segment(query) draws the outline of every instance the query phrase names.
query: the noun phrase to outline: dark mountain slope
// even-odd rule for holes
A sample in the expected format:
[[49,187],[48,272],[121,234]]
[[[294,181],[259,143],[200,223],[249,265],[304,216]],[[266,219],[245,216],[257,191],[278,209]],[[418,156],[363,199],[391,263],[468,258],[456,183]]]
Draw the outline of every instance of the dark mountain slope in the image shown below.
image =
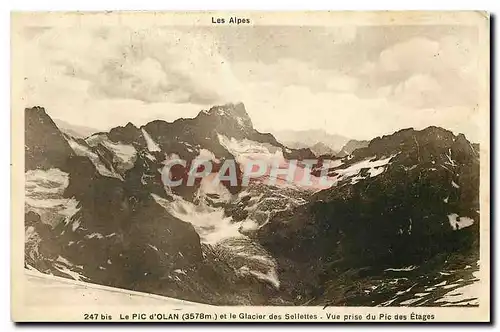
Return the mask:
[[[103,145],[103,141],[109,141],[114,144],[124,144],[132,146],[137,152],[138,158],[132,169],[127,170],[127,174],[120,172],[125,177],[125,181],[135,181],[131,186],[140,187],[141,183],[158,184],[159,177],[158,170],[162,168],[167,159],[177,157],[187,161],[186,167],[176,166],[172,168],[172,180],[182,179],[184,185],[172,188],[175,193],[191,201],[198,187],[189,187],[185,186],[191,164],[201,153],[213,154],[212,166],[213,172],[217,172],[226,159],[237,159],[221,142],[221,138],[240,141],[251,141],[269,145],[275,148],[282,149],[284,156],[289,159],[307,159],[314,158],[314,154],[308,149],[289,149],[280,143],[270,133],[261,133],[255,130],[243,104],[239,103],[216,106],[199,113],[197,117],[186,119],[179,119],[171,123],[160,120],[155,120],[139,128],[130,123],[123,127],[115,127],[108,133],[98,133],[86,139],[86,143],[96,152],[104,163],[112,165],[116,168],[111,156],[106,156],[105,151],[110,149]],[[227,182],[222,182],[232,194],[240,192],[241,186],[230,186]],[[238,182],[242,181],[240,167],[236,167]],[[161,194],[162,189],[154,192]],[[129,179],[130,174],[134,180]],[[143,173],[148,168],[147,174]]]
[[25,109],[25,126],[26,130],[25,135],[25,170],[40,169],[59,168],[63,170],[66,168],[66,162],[68,158],[74,154],[72,150],[55,124],[42,107],[34,107]]
[[[154,122],[143,128],[137,128],[131,124],[113,129],[108,133],[98,133],[85,140],[62,134],[42,109],[26,110],[26,157],[34,171],[27,171],[27,187],[28,199],[25,206],[25,220],[26,240],[25,264],[42,272],[117,287],[155,293],[189,300],[217,304],[263,304],[280,299],[275,288],[249,273],[243,273],[227,260],[227,250],[214,245],[201,244],[199,236],[192,225],[175,217],[156,201],[154,194],[168,200],[174,199],[163,186],[160,170],[167,153],[186,153],[186,157],[196,157],[202,148],[209,148],[224,156],[234,158],[218,141],[207,142],[199,135],[203,130],[196,131],[190,120],[178,121],[177,125]],[[163,130],[171,134],[177,132],[182,136],[182,149],[177,145],[179,137],[167,140]],[[163,148],[157,149],[148,146],[146,135]],[[211,127],[205,130],[213,139],[216,128]],[[223,135],[246,135],[230,130]],[[238,128],[244,132],[253,132],[253,128]],[[231,120],[213,118],[215,123]],[[48,147],[37,141],[40,136]],[[197,140],[204,144],[196,146]]]
[[344,157],[350,155],[354,150],[368,146],[369,142],[370,141],[362,140],[349,140],[342,148],[337,154],[337,157]]
[[[479,162],[477,152],[462,134],[457,136],[441,128],[430,127],[422,131],[402,130],[392,135],[375,139],[365,148],[355,150],[352,158],[330,171],[330,175],[349,174],[340,178],[336,185],[313,196],[310,202],[295,209],[281,213],[261,229],[258,237],[263,245],[279,258],[285,271],[288,266],[304,279],[319,278],[326,282],[353,268],[379,272],[385,268],[421,264],[439,255],[478,252],[479,208]],[[366,161],[372,162],[393,156],[384,166],[371,166]],[[347,172],[364,162],[367,167],[359,167],[356,172]],[[299,290],[290,285],[295,292],[309,292],[308,287]],[[293,271],[283,272],[293,274],[288,277],[296,281]],[[315,291],[323,292],[319,286]]]
[[[174,122],[154,121],[139,128],[131,124],[83,139],[62,134],[42,109],[26,110],[26,155],[27,163],[25,212],[26,264],[42,272],[96,283],[214,304],[270,304],[405,305],[407,288],[426,295],[418,303],[434,303],[444,289],[434,286],[445,281],[466,286],[475,281],[469,275],[477,269],[479,217],[479,153],[464,137],[434,126],[420,131],[407,129],[372,140],[368,146],[354,150],[348,157],[334,160],[326,171],[335,182],[331,188],[317,192],[294,186],[275,186],[257,182],[243,189],[225,184],[230,193],[218,187],[214,192],[204,192],[199,181],[193,186],[167,187],[162,181],[162,170],[167,159],[181,157],[190,162],[201,156],[212,160],[214,173],[226,159],[259,158],[279,155],[291,159],[313,158],[312,151],[287,149],[272,136],[255,131],[242,104],[230,104],[203,111],[194,119],[180,119]],[[173,170],[175,179],[187,179],[187,168]],[[321,168],[316,166],[314,173],[319,176]]]

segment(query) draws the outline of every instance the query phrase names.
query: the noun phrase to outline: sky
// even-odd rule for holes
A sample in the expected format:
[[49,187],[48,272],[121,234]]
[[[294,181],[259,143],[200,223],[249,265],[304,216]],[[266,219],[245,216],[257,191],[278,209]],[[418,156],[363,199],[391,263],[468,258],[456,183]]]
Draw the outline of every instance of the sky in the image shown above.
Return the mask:
[[21,31],[25,55],[24,100],[26,107],[42,105],[52,117],[77,125],[103,130],[131,122],[139,126],[156,119],[171,121],[181,117],[194,117],[200,111],[209,107],[230,102],[243,102],[257,130],[266,131],[318,129],[356,139],[369,139],[405,128],[422,129],[433,124],[465,135],[473,141],[478,140],[478,35],[475,26],[336,26],[332,27],[304,26],[159,26],[140,29],[123,26],[89,27],[75,25],[71,27],[29,27]]

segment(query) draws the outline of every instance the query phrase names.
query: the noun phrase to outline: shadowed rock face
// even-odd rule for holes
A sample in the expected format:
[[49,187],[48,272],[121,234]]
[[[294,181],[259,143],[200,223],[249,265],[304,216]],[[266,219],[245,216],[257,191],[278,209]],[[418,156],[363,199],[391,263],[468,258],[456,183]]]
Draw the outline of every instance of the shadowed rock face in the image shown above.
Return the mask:
[[[448,255],[459,253],[467,256],[478,252],[479,208],[479,164],[478,153],[462,134],[457,136],[441,128],[431,127],[421,131],[403,130],[392,135],[372,140],[368,147],[356,150],[351,160],[344,159],[344,164],[330,171],[333,175],[368,159],[375,160],[393,156],[383,173],[371,178],[369,166],[356,174],[356,182],[352,177],[339,182],[336,186],[317,193],[312,197],[309,203],[278,215],[269,223],[260,229],[258,237],[263,245],[280,258],[282,267],[293,266],[296,272],[288,271],[290,280],[314,278],[333,281],[345,271],[352,269],[380,270],[393,266],[421,265],[439,255]],[[470,219],[473,225],[460,229],[450,221],[454,214]],[[289,286],[296,291],[292,282]],[[305,286],[299,291],[306,292]]]
[[349,140],[336,155],[338,157],[344,157],[350,155],[354,150],[362,148],[367,147],[369,143],[369,141],[361,140]]
[[66,167],[66,162],[69,157],[75,154],[55,124],[42,107],[25,108],[25,170],[58,168],[64,170]]
[[[215,106],[207,110],[200,112],[198,116],[192,119],[179,119],[171,123],[159,120],[153,121],[143,127],[158,144],[163,152],[168,154],[174,153],[185,159],[192,159],[198,151],[196,147],[206,149],[214,153],[216,157],[224,159],[234,157],[219,143],[218,134],[224,135],[230,138],[234,138],[239,140],[246,139],[257,142],[271,145],[281,148],[285,148],[285,146],[278,142],[271,133],[260,133],[253,128],[252,122],[245,109],[244,104],[229,104],[221,106]],[[283,153],[288,159],[301,159],[314,158],[314,154],[308,149],[289,149]]]
[[[49,154],[42,159],[43,165],[48,169],[61,167],[67,174],[68,183],[61,196],[56,197],[48,194],[35,196],[50,207],[53,199],[67,199],[76,200],[77,206],[70,218],[57,224],[49,225],[42,222],[39,215],[28,205],[25,217],[25,226],[27,234],[26,251],[26,263],[42,272],[75,278],[106,285],[137,290],[151,290],[160,278],[170,276],[173,281],[176,269],[197,269],[203,262],[200,240],[192,225],[174,217],[154,201],[149,192],[131,187],[129,182],[112,177],[102,176],[88,157],[69,154],[64,161],[60,154]],[[182,288],[174,293],[167,290],[156,289],[157,293],[185,298],[191,297],[196,300],[196,295]],[[40,173],[43,177],[36,180],[41,186],[49,185],[53,179],[47,178],[45,173]],[[32,136],[31,127],[26,127],[27,136]],[[64,136],[52,135],[56,137],[65,141]]]
[[[112,128],[109,133],[97,133],[86,140],[91,141],[94,137],[103,135],[115,143],[127,144],[133,146],[138,152],[139,157],[133,168],[126,175],[126,179],[133,187],[142,187],[137,181],[148,182],[151,187],[158,185],[161,181],[157,170],[162,168],[167,157],[176,156],[188,162],[186,167],[173,167],[173,180],[182,179],[184,184],[186,183],[191,162],[199,155],[201,150],[210,151],[218,161],[212,163],[213,172],[218,171],[226,159],[236,159],[220,142],[219,135],[238,140],[247,140],[269,145],[282,149],[285,158],[298,160],[316,158],[310,149],[289,149],[277,141],[272,134],[259,132],[254,129],[250,118],[243,103],[217,106],[200,112],[195,118],[183,119],[182,118],[170,123],[162,120],[155,120],[139,128],[130,123],[123,127]],[[183,186],[172,188],[173,192],[191,201],[198,187]],[[106,156],[104,149],[98,145],[94,149],[102,149],[98,153],[105,163],[112,164],[111,158]],[[242,190],[240,186],[231,186],[224,181],[222,182],[231,193],[235,194]],[[238,183],[240,185],[242,175],[240,167],[236,167]],[[148,145],[148,139],[155,144],[154,150]],[[155,193],[164,192],[163,187],[155,189]],[[149,173],[146,179],[141,175],[145,172]],[[154,156],[153,160],[145,155]]]
[[[235,159],[220,143],[217,134],[269,142],[278,144],[271,135],[256,133],[244,107],[240,104],[217,107],[202,113],[195,119],[181,119],[173,123],[154,121],[141,128],[128,124],[124,127],[113,128],[109,133],[97,133],[84,140],[62,134],[42,108],[26,109],[26,169],[57,170],[61,192],[49,195],[52,184],[46,172],[32,174],[33,182],[44,190],[31,194],[50,207],[40,212],[34,203],[26,207],[25,224],[27,235],[25,263],[43,272],[111,286],[149,292],[202,302],[221,304],[266,304],[277,290],[251,275],[242,275],[220,258],[224,251],[200,243],[200,237],[191,224],[176,218],[153,198],[152,193],[170,201],[173,197],[165,191],[159,170],[168,154],[175,153],[189,160],[199,155],[201,149],[206,149],[221,161],[214,164],[215,172],[225,158]],[[49,225],[43,222],[38,213],[58,215],[59,222]],[[192,199],[198,187],[194,186],[177,191],[186,199]],[[134,153],[131,168],[120,162],[120,153]],[[74,201],[74,211],[68,212],[53,199]],[[151,152],[146,139],[146,134],[157,146]],[[187,170],[181,170],[180,177],[187,177]],[[242,289],[246,294],[239,294]]]
[[[224,209],[220,220],[231,217],[233,223],[251,218],[259,227],[246,233],[247,238],[232,241],[252,244],[253,252],[233,252],[227,242],[212,244],[201,243],[199,230],[163,205],[181,198],[190,204],[199,202],[199,180],[196,185],[165,188],[160,171],[168,157],[174,154],[190,162],[206,150],[214,156],[213,171],[217,172],[225,160],[235,158],[219,140],[219,135],[242,141],[248,140],[281,149],[287,159],[314,159],[311,149],[288,149],[270,135],[255,130],[243,104],[229,104],[210,108],[192,119],[179,119],[172,123],[156,120],[139,128],[131,124],[93,135],[83,140],[62,134],[42,108],[26,109],[26,168],[30,181],[30,200],[25,207],[26,263],[42,272],[76,278],[96,283],[214,304],[308,304],[369,305],[382,302],[386,294],[396,294],[401,288],[385,289],[380,298],[367,298],[364,289],[357,286],[374,287],[392,278],[384,270],[395,266],[419,266],[411,280],[420,273],[429,276],[443,268],[455,271],[466,265],[473,266],[478,255],[479,205],[479,149],[464,137],[438,127],[430,127],[421,131],[406,128],[391,135],[376,138],[352,151],[327,172],[338,180],[335,186],[315,193],[256,184],[245,189],[223,182],[232,196],[227,203],[215,195],[203,198],[210,206]],[[279,290],[249,272],[248,265],[265,272],[266,264],[276,265]],[[248,261],[245,257],[264,253],[271,253],[276,262]],[[187,168],[173,169],[175,179],[187,179]]]
[[109,139],[114,142],[122,142],[127,144],[131,144],[137,147],[145,147],[146,143],[141,132],[139,128],[135,127],[130,121],[125,127],[116,127],[111,129],[108,135]]

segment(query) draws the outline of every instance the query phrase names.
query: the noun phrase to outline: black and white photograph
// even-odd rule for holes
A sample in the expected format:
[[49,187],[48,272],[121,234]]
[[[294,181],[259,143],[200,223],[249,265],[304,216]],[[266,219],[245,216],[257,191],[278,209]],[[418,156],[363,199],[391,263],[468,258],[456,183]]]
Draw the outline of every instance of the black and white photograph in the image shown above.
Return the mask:
[[[489,184],[489,15],[484,12],[315,13],[217,12],[209,13],[14,13],[12,17],[13,97],[13,142],[18,149],[12,168],[17,169],[13,220],[15,249],[19,295],[17,299],[19,321],[39,319],[42,312],[81,308],[74,321],[120,320],[131,312],[129,321],[152,320],[230,320],[216,308],[235,313],[235,320],[322,321],[392,320],[401,308],[401,320],[426,322],[434,320],[489,320],[489,231],[490,227]],[[135,312],[134,306],[149,307],[173,306],[181,309],[153,311],[161,317]],[[130,310],[108,313],[99,307],[127,306]]]

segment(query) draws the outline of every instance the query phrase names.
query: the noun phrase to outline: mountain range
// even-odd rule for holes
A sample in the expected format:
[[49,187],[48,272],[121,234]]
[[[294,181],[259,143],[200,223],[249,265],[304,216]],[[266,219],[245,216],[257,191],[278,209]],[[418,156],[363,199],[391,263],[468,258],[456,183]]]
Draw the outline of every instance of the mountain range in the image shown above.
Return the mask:
[[[318,153],[307,147],[292,147],[273,135],[255,130],[243,103],[216,106],[202,111],[194,118],[169,122],[156,120],[138,128],[131,123],[82,138],[61,130],[41,106],[25,109],[25,237],[25,267],[44,273],[110,286],[219,305],[477,305],[477,296],[449,298],[448,294],[476,284],[479,255],[479,147],[470,143],[465,136],[439,127],[430,127],[423,130],[406,129],[366,142],[356,142],[336,137],[313,143],[324,155],[336,139],[334,153],[343,152],[331,165],[313,168],[313,177],[325,171],[334,182],[329,188],[307,188],[287,183],[268,184],[258,181],[243,187],[241,176],[243,167],[249,160],[258,159],[269,162],[314,159]],[[218,186],[204,178],[193,185],[165,186],[161,175],[167,161],[176,158],[192,161],[200,157],[209,158],[217,172],[228,159],[236,160],[238,185],[222,181]],[[171,169],[173,178],[184,180],[189,176],[188,168]]]
[[351,154],[357,149],[363,148],[368,146],[370,142],[366,140],[353,140],[353,139],[348,141],[336,155],[338,157],[345,157]]
[[[274,130],[273,134],[277,139],[288,147],[299,148],[310,148],[315,151],[318,155],[325,154],[335,154],[339,152],[350,139],[341,135],[327,133],[325,130],[311,129],[309,130]],[[326,146],[328,150],[324,151]],[[320,148],[315,150],[314,147]]]
[[85,138],[99,131],[97,129],[85,126],[77,125],[68,122],[60,119],[53,118],[54,123],[56,124],[60,131],[71,136],[79,138]]

